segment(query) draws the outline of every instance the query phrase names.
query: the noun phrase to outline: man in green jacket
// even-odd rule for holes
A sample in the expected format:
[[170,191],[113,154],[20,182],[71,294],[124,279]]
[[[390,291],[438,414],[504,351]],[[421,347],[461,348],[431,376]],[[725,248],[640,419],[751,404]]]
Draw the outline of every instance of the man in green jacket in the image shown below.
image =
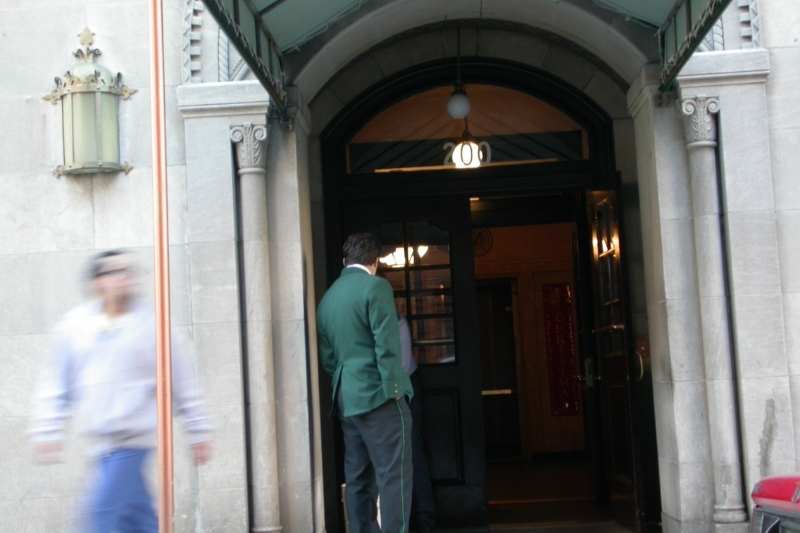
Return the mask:
[[[411,414],[407,403],[413,395],[411,384],[402,366],[398,323],[392,288],[386,280],[375,276],[381,247],[374,235],[362,233],[348,236],[343,248],[345,268],[320,302],[317,315],[320,359],[323,367],[332,377],[333,403],[340,419],[344,438],[345,454],[344,468],[347,487],[347,515],[351,533],[372,533],[379,531],[394,533],[407,533],[412,495],[412,471]],[[380,497],[381,527],[377,525],[374,488],[376,483]]]

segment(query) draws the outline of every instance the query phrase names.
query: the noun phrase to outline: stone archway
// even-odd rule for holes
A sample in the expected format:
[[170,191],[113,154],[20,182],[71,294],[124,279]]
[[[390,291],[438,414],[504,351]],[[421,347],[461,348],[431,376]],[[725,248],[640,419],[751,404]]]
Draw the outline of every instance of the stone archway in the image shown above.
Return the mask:
[[[360,55],[396,37],[429,25],[441,24],[457,20],[475,20],[485,26],[493,21],[518,25],[529,30],[547,32],[567,42],[591,51],[629,84],[639,74],[642,65],[658,58],[651,30],[591,3],[580,0],[541,1],[522,3],[511,0],[499,0],[491,2],[428,2],[424,0],[381,0],[370,3],[350,16],[340,20],[303,47],[299,52],[288,57],[290,71],[294,72],[293,81],[306,101],[311,101],[320,89]],[[436,52],[434,46],[417,52],[424,55]],[[450,48],[446,55],[454,55],[454,38],[450,38]],[[415,62],[421,62],[438,57],[425,57]]]
[[[475,60],[498,64],[515,65],[520,76],[537,74],[599,108],[609,122],[616,151],[613,158],[619,162],[611,171],[619,171],[628,190],[634,191],[633,195],[626,198],[626,218],[636,227],[631,233],[638,236],[639,211],[636,196],[636,163],[634,131],[627,104],[628,81],[593,53],[552,33],[516,24],[470,20],[461,22],[425,26],[396,36],[361,54],[324,84],[309,103],[312,130],[310,135],[312,220],[314,228],[316,286],[319,293],[327,284],[325,260],[327,256],[322,185],[321,135],[345,108],[363,105],[367,96],[434,65],[446,67],[451,61],[455,72],[456,30],[460,25],[462,33],[462,54]],[[640,283],[634,290],[637,301],[634,311],[640,317],[634,322],[640,335],[646,335],[647,324],[644,301],[644,288]],[[631,269],[639,272],[643,271],[641,242],[635,240],[628,249]],[[448,84],[444,77],[439,83]]]
[[[470,20],[457,23],[434,24],[415,29],[393,37],[359,55],[338,71],[314,92],[309,101],[313,131],[318,134],[340,110],[366,90],[407,70],[428,62],[452,60],[455,65],[457,27],[462,34],[462,56],[492,60],[503,60],[534,68],[548,74],[580,91],[596,103],[613,119],[623,119],[629,116],[626,99],[629,81],[595,54],[550,32],[507,22]],[[303,79],[298,77],[298,89],[303,93]]]

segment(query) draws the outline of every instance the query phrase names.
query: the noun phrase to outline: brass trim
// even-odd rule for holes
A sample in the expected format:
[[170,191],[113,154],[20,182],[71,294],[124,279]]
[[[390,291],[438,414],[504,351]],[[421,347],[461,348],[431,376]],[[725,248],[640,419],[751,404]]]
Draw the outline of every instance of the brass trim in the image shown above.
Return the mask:
[[487,389],[481,391],[481,396],[485,397],[496,396],[509,396],[513,395],[513,390],[509,388],[504,389]]
[[598,333],[619,332],[623,332],[625,329],[625,324],[612,324],[605,326],[599,327],[592,330],[592,333]]

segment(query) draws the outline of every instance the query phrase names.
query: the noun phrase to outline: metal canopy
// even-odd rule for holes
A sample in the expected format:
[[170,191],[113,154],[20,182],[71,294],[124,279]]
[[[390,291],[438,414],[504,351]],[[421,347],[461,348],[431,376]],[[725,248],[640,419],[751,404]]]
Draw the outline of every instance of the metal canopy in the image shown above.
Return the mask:
[[657,28],[657,35],[661,65],[660,80],[662,89],[669,88],[680,70],[704,38],[731,0],[593,0],[596,4]]
[[298,48],[325,29],[336,20],[358,9],[367,0],[251,0],[253,5],[259,12],[264,23],[269,29],[282,52]]
[[[315,36],[324,31],[336,20],[358,9],[369,0],[204,0],[207,7],[264,86],[279,109],[285,110],[286,104],[285,88],[287,81],[283,63],[283,54],[298,49]],[[654,38],[658,39],[662,65],[661,76],[662,87],[668,87],[714,23],[731,0],[585,0],[657,29]]]
[[661,25],[658,34],[661,65],[660,81],[663,89],[671,85],[681,69],[732,0],[679,0],[675,5]]
[[206,6],[271,96],[272,101],[283,112],[286,107],[286,76],[283,64],[283,54],[289,50],[296,49],[322,31],[339,18],[359,8],[367,0],[203,0]]

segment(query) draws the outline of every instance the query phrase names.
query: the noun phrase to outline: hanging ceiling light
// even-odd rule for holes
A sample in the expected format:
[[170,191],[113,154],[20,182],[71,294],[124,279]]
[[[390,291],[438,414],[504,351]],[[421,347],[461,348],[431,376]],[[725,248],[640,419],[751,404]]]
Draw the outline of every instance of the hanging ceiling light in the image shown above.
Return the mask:
[[464,120],[465,127],[462,136],[455,144],[447,143],[444,147],[452,149],[450,156],[457,169],[478,168],[482,163],[489,162],[491,157],[491,152],[488,142],[478,142],[470,133],[468,127],[468,116],[471,110],[471,104],[464,88],[461,76],[461,30],[460,25],[457,29],[457,73],[453,91],[447,103],[447,110],[450,117],[459,120]]
[[467,120],[465,117],[465,128],[461,138],[453,149],[452,156],[452,160],[456,167],[460,169],[467,168],[478,168],[486,158],[486,153],[481,149],[484,144],[488,151],[488,143],[480,142],[473,138],[468,129]]
[[447,106],[448,113],[451,118],[460,120],[465,119],[469,114],[471,107],[469,99],[464,89],[461,77],[461,36],[460,25],[457,29],[457,65],[456,80],[454,85],[454,89],[448,101]]
[[470,102],[468,97],[462,87],[456,86],[448,101],[447,106],[448,113],[452,119],[462,119],[466,118],[470,111]]
[[465,119],[469,114],[471,106],[469,98],[461,85],[457,84],[447,103],[447,108],[449,116],[454,119]]

